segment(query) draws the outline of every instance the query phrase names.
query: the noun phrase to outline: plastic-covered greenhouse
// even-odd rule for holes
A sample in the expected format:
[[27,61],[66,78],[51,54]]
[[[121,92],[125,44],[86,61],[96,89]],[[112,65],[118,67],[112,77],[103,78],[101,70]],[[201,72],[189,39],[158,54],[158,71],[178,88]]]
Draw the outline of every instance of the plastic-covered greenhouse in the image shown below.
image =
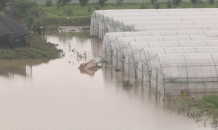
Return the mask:
[[157,13],[174,12],[191,12],[189,11],[194,12],[206,12],[212,10],[209,8],[201,9],[197,9],[198,8],[194,9],[167,9],[169,10],[163,9],[158,9],[160,10],[152,9],[130,9],[114,10],[100,10],[94,11],[91,17],[90,30],[90,35],[94,36],[98,36],[96,35],[94,30],[96,29],[103,14],[116,14],[120,13],[118,14],[127,13]]
[[[114,28],[112,24],[113,22],[113,18],[120,18],[137,17],[144,17],[148,18],[155,17],[170,17],[175,16],[173,17],[184,16],[194,16],[192,17],[201,16],[218,16],[218,13],[206,12],[196,12],[192,13],[188,12],[184,12],[176,13],[171,12],[167,13],[132,13],[114,14],[103,14],[99,21],[98,29],[99,34],[97,36],[102,39],[105,33],[110,32],[118,31],[119,32],[124,30],[121,28],[120,28],[121,30]],[[193,25],[190,22],[185,24],[179,23],[177,24],[173,21],[169,21],[172,22],[172,25]],[[150,22],[148,23],[153,23],[154,22]],[[151,26],[154,24],[149,25]],[[139,27],[141,26],[136,26]],[[150,24],[146,24],[148,25]]]
[[125,59],[125,55],[127,54],[127,48],[129,43],[132,42],[142,42],[159,41],[186,41],[203,40],[218,40],[218,37],[210,37],[202,35],[191,35],[189,36],[157,36],[133,37],[120,37],[116,38],[115,43],[114,41],[113,58],[113,64],[116,70],[122,70],[124,68],[123,63]]
[[158,54],[155,58],[152,65],[151,82],[151,87],[159,91],[161,94],[166,95],[170,92],[172,92],[176,95],[180,95],[182,90],[189,91],[196,91],[200,90],[211,91],[217,90],[218,82],[218,69],[217,71],[218,63],[218,54],[216,53],[203,53],[201,54]]
[[134,27],[140,27],[155,26],[164,26],[179,25],[217,25],[218,21],[217,19],[217,21],[215,20],[211,21],[161,21],[147,22],[149,21],[141,22],[123,22],[120,27],[120,31],[122,32],[126,32],[134,30]]
[[155,31],[137,32],[121,32],[107,33],[104,37],[102,47],[103,54],[102,59],[108,62],[108,63],[112,63],[112,58],[114,46],[114,43],[117,37],[125,37],[142,36],[172,36],[189,35],[201,35],[212,36],[216,36],[218,35],[218,31],[216,30],[192,30],[188,31]]
[[215,12],[218,10],[215,8],[204,8],[200,9],[194,8],[195,9],[191,8],[192,9],[185,8],[187,9],[132,9],[116,10],[100,10],[94,11],[91,17],[90,31],[90,35],[94,36],[98,36],[99,35],[98,32],[99,26],[98,26],[100,21],[102,17],[102,15],[107,14],[117,14],[134,13],[182,13],[189,12],[187,13],[193,12],[191,13],[198,12]]
[[178,47],[169,47],[169,45],[166,49],[165,47],[163,48],[143,48],[140,53],[137,69],[138,69],[138,77],[139,81],[140,81],[145,85],[151,86],[150,85],[150,80],[152,64],[155,56],[158,54],[177,54],[194,53],[218,53],[218,46],[217,41],[207,41],[209,42],[216,46],[216,47],[208,45],[209,46],[204,47],[200,47],[199,48],[197,44],[196,46],[198,47],[188,47],[180,46],[185,44],[179,44],[181,45]]

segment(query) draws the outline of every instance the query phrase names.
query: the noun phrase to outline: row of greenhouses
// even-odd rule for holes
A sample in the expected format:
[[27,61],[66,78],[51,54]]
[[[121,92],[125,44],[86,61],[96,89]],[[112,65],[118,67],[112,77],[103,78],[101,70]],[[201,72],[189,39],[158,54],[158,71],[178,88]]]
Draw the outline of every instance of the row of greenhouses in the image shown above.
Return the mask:
[[[130,9],[122,10],[102,10],[94,11],[91,18],[90,33],[93,36],[95,36],[101,39],[103,39],[103,37],[106,33],[111,32],[118,32],[129,31],[130,29],[126,29],[124,28],[129,28],[130,25],[131,30],[132,31],[138,31],[133,28],[135,27],[139,27],[139,26],[143,27],[150,26],[156,26],[177,25],[212,25],[207,21],[218,21],[218,17],[216,12],[218,9],[204,8],[206,9],[199,9],[194,9],[142,9],[138,9],[134,10]],[[159,21],[164,22],[163,24],[154,23]],[[141,22],[146,22],[149,24],[143,23],[145,24],[141,25],[140,26]],[[191,21],[196,21],[194,22],[189,22]],[[196,22],[198,21],[203,21],[201,22]],[[174,22],[178,22],[179,23],[174,23]]]
[[137,79],[139,84],[158,90],[162,94],[166,95],[170,93],[176,94],[180,94],[182,90],[189,91],[196,91],[200,89],[211,91],[218,91],[218,25],[215,24],[218,22],[218,17],[216,12],[218,9],[201,9],[195,8],[197,9],[153,9],[131,10],[107,10],[103,11],[101,10],[93,12],[90,29],[90,35],[103,39],[102,46],[102,60],[114,66],[114,70],[119,71],[124,71],[128,78],[132,78]]

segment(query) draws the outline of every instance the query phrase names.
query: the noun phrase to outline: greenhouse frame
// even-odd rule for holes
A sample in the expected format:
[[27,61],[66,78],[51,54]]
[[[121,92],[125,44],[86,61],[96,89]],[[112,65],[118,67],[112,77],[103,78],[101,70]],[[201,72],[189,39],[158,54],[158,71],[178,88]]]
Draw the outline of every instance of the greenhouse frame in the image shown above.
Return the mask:
[[202,53],[200,54],[160,54],[156,55],[155,59],[154,59],[152,67],[151,80],[151,87],[157,90],[163,95],[168,95],[169,93],[170,92],[176,95],[180,95],[182,91],[196,91],[196,92],[200,90],[207,91],[217,91],[218,81],[218,69],[217,71],[218,63],[218,54],[216,53]]
[[[153,62],[154,59],[157,54],[178,54],[195,53],[218,53],[218,46],[217,41],[206,41],[212,44],[207,44],[207,46],[203,47],[204,46],[198,47],[197,43],[195,47],[188,47],[182,46],[186,44],[181,44],[180,43],[178,47],[175,47],[174,45],[178,45],[179,44],[172,44],[171,43],[172,47],[168,46],[169,47],[150,48],[144,48],[141,50],[137,66],[138,76],[139,81],[144,85],[151,87],[149,86],[151,86],[150,82],[151,70]],[[199,44],[204,43],[199,41]],[[137,67],[136,66],[132,66],[135,67]],[[216,47],[213,46],[215,45]]]
[[208,40],[218,40],[218,37],[209,37],[202,35],[191,35],[187,36],[156,36],[132,37],[120,37],[116,38],[115,42],[114,43],[113,56],[112,61],[115,68],[115,70],[123,70],[124,66],[123,62],[125,61],[125,56],[127,53],[127,48],[129,43],[132,42],[143,42],[160,41],[185,41]]
[[124,37],[141,36],[172,36],[189,35],[201,35],[212,36],[216,36],[218,35],[218,31],[216,30],[191,30],[189,31],[155,31],[137,32],[121,32],[107,33],[104,37],[103,39],[102,50],[103,53],[102,58],[104,60],[111,64],[112,64],[112,58],[114,46],[114,43],[117,37]]

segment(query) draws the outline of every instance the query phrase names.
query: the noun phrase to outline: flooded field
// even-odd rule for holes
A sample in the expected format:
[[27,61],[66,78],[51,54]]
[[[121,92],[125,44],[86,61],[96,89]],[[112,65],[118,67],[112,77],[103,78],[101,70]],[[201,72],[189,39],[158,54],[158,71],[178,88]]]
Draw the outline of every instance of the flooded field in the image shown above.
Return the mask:
[[[58,44],[58,47],[64,50],[65,56],[62,58],[54,60],[26,60],[14,61],[0,60],[0,76],[1,80],[0,95],[0,129],[3,130],[146,130],[144,129],[153,130],[207,130],[212,129],[208,120],[205,125],[204,120],[196,123],[195,119],[190,118],[185,114],[179,114],[163,101],[164,96],[156,98],[152,92],[146,88],[138,87],[123,87],[119,81],[122,80],[122,72],[115,72],[110,65],[104,63],[103,68],[91,73],[82,72],[77,68],[80,64],[93,58],[98,61],[101,56],[101,42],[96,39],[92,38],[55,35],[46,35],[48,41]],[[81,53],[86,51],[88,59],[78,58],[76,52],[71,50],[76,50]]]

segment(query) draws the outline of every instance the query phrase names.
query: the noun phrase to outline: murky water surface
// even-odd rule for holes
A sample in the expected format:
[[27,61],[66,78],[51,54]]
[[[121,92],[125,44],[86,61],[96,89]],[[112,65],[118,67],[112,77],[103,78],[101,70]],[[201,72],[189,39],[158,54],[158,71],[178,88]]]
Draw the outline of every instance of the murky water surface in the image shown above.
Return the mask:
[[137,87],[129,88],[124,87],[118,82],[121,77],[120,74],[112,70],[110,65],[106,65],[101,69],[94,73],[90,74],[81,73],[78,69],[78,67],[85,59],[76,59],[76,53],[71,50],[75,48],[77,51],[82,52],[86,51],[88,55],[87,58],[93,58],[97,60],[100,56],[101,48],[101,43],[94,39],[74,37],[70,36],[47,36],[47,40],[60,45],[59,48],[63,49],[65,53],[65,57],[54,60],[28,60],[14,61],[0,60],[0,84],[0,129],[3,130],[188,130],[211,129],[210,126],[204,127],[202,122],[196,123],[194,119],[189,118],[184,114],[180,115],[169,107],[166,103],[164,103],[161,96],[157,101],[154,96],[150,91],[145,88]]

